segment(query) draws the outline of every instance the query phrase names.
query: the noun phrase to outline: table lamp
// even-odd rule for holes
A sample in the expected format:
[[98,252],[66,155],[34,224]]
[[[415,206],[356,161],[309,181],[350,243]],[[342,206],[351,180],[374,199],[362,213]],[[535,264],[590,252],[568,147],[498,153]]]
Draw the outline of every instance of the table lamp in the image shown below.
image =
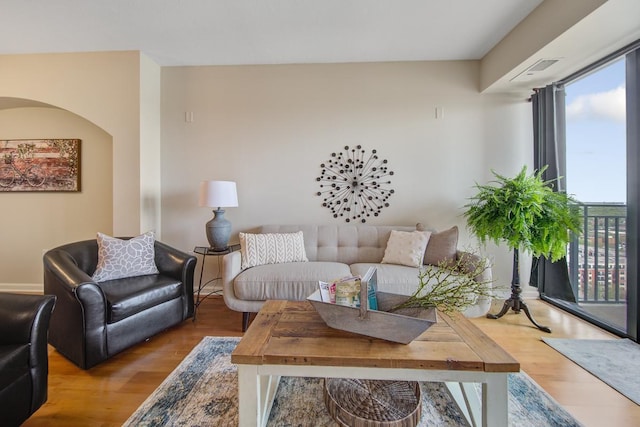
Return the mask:
[[224,217],[225,212],[221,207],[237,207],[238,203],[236,187],[236,183],[229,181],[215,181],[202,181],[200,187],[199,206],[206,207],[216,207],[217,209],[213,210],[214,216],[211,220],[206,223],[206,235],[211,249],[215,251],[223,251],[227,249],[231,231],[231,222]]

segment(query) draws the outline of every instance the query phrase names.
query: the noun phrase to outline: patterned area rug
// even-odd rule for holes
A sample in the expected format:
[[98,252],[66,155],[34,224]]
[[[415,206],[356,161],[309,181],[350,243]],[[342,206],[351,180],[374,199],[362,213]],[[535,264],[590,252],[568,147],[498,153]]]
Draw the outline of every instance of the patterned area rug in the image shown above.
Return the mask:
[[543,341],[556,350],[618,391],[640,406],[640,383],[637,379],[637,374],[640,370],[640,345],[628,339],[589,340],[550,338],[543,338]]
[[[236,366],[230,363],[230,354],[238,343],[238,338],[205,337],[182,362],[130,417],[123,425],[128,426],[227,426],[238,425],[237,376]],[[277,392],[268,426],[336,426],[325,407],[323,400],[323,379],[283,377]],[[570,426],[581,425],[524,373],[509,375],[509,424],[517,427]],[[456,426],[467,425],[465,420],[442,383],[422,383],[423,400],[422,405],[422,416],[419,426]]]

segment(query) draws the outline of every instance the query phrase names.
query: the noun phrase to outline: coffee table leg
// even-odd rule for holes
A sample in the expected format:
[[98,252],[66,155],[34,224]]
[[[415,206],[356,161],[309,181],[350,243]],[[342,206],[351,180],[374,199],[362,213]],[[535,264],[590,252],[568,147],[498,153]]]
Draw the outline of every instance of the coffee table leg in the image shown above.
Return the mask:
[[465,417],[470,426],[477,427],[482,419],[482,409],[480,397],[474,383],[445,382],[450,394]]
[[507,427],[508,421],[508,373],[493,373],[487,376],[486,381],[482,386],[483,426]]
[[257,366],[253,365],[238,365],[238,381],[239,427],[256,427],[261,425],[259,406],[259,382],[257,370]]
[[261,427],[266,426],[279,382],[280,376],[259,375],[257,365],[238,365],[238,381],[239,427]]
[[493,373],[487,376],[485,383],[482,383],[482,393],[481,400],[473,383],[465,383],[447,382],[445,383],[450,393],[470,425],[474,427],[481,425],[487,427],[506,427],[508,422],[508,391],[507,382],[508,374]]

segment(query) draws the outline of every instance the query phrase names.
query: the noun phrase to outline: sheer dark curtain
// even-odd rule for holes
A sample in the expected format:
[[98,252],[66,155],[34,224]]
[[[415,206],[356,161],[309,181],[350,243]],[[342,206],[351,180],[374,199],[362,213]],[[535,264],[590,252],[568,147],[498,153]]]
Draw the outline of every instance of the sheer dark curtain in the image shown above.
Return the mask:
[[640,341],[640,265],[632,260],[640,260],[640,45],[626,55],[626,84],[627,146],[627,260],[632,261],[627,263],[627,335],[639,343]]
[[[544,180],[554,180],[554,191],[565,191],[566,156],[565,123],[565,96],[564,87],[553,84],[536,90],[532,97],[534,142],[534,168],[538,170],[545,166],[548,166],[543,175]],[[533,261],[530,285],[538,287],[540,295],[555,298],[559,298],[565,301],[576,302],[575,296],[570,281],[566,258],[553,262],[541,256]]]

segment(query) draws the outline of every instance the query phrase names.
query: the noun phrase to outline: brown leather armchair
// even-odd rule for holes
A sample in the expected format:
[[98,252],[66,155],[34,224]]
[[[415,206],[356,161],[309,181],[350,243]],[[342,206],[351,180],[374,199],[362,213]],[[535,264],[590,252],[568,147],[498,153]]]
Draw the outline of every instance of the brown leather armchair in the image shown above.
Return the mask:
[[63,355],[83,369],[88,369],[116,354],[152,336],[193,316],[194,309],[193,290],[193,278],[197,258],[155,240],[155,262],[160,274],[146,275],[99,282],[93,281],[91,277],[96,269],[98,257],[97,240],[86,240],[61,246],[46,252],[43,258],[44,266],[44,292],[58,296],[57,308],[52,317],[48,342]]
[[47,333],[52,312],[55,302],[55,297],[50,295],[28,295],[0,293],[0,426],[18,426],[31,416],[47,399],[48,375],[48,360]]

